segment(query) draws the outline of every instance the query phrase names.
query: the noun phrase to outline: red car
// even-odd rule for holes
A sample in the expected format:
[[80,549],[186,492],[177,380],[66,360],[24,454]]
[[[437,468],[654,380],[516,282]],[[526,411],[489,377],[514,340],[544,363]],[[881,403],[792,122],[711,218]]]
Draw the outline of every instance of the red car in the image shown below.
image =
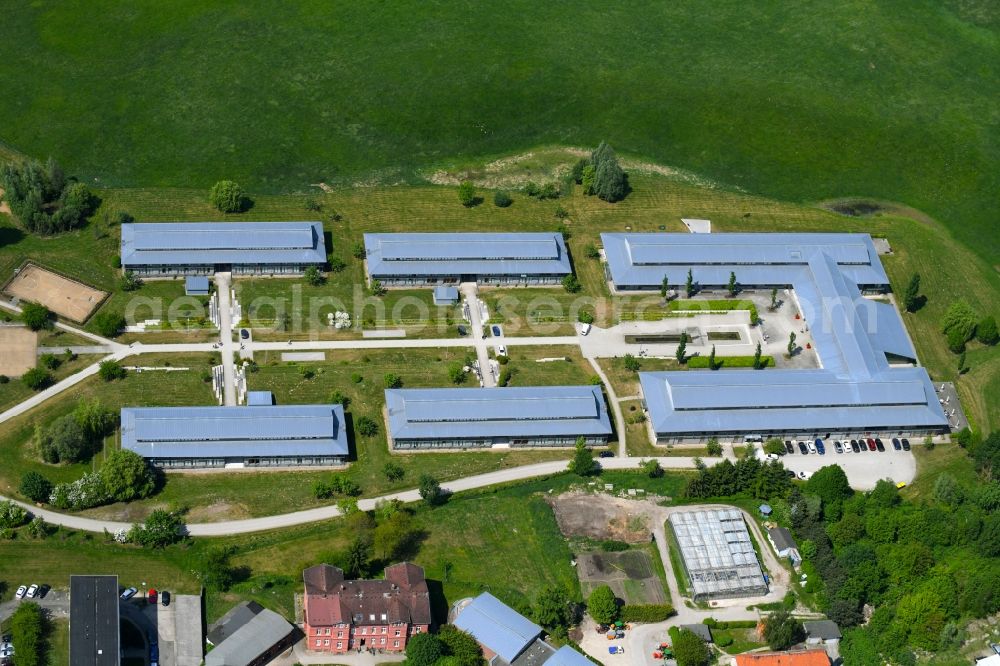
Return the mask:
[[866,440],[869,451],[876,451],[876,443],[874,439],[870,438]]
[[147,596],[147,600],[149,604],[157,604],[158,594],[156,589],[150,588]]

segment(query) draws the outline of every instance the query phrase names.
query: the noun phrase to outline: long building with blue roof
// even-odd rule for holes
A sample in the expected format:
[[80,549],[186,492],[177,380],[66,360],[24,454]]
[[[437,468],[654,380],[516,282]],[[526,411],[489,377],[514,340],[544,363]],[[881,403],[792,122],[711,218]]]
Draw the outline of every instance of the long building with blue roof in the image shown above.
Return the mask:
[[343,407],[339,405],[259,405],[237,407],[217,406],[122,408],[121,413],[121,444],[123,449],[134,451],[153,464],[165,468],[196,468],[340,465],[346,462],[349,451]]
[[368,233],[364,235],[367,269],[369,276],[386,286],[414,286],[471,282],[487,285],[535,285],[556,284],[573,271],[562,233]]
[[752,435],[771,436],[845,437],[880,433],[911,437],[947,431],[948,422],[925,369],[897,363],[916,363],[916,353],[895,306],[863,296],[888,291],[890,284],[868,234],[741,233],[737,234],[602,234],[608,277],[616,291],[642,291],[659,289],[665,276],[670,285],[684,285],[690,269],[694,282],[705,289],[724,288],[734,272],[742,288],[791,288],[811,335],[821,368],[768,370],[761,372],[682,371],[640,373],[640,382],[652,429],[659,444],[706,439],[711,437]]
[[463,448],[573,446],[581,436],[589,446],[604,446],[613,432],[604,396],[599,386],[553,386],[547,387],[391,389],[385,391],[389,435],[393,449],[450,449]]
[[147,277],[190,275],[207,275],[222,271],[237,274],[301,274],[310,266],[322,267],[327,261],[323,230],[320,222],[304,221],[300,222],[189,222],[133,223],[121,225],[121,263],[123,268]]

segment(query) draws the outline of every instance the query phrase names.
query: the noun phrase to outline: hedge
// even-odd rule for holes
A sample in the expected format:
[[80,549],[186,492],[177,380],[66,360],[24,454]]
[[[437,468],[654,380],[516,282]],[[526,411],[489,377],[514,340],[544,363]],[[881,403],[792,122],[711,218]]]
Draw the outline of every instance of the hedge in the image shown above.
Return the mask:
[[756,620],[719,621],[714,618],[710,617],[703,620],[703,623],[711,628],[726,629],[743,629],[756,628],[758,623]]
[[675,614],[674,608],[669,604],[650,604],[648,605],[626,605],[622,607],[620,615],[622,621],[627,622],[657,622],[664,621]]

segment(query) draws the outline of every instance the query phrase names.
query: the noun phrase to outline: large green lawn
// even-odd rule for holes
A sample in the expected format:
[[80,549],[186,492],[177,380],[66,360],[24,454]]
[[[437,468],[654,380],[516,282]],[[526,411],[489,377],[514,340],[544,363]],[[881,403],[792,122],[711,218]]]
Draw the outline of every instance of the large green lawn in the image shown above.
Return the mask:
[[618,148],[756,192],[798,201],[857,195],[907,202],[935,216],[991,263],[1000,256],[1000,235],[995,233],[995,193],[1000,183],[1000,137],[994,108],[1000,81],[1000,9],[988,0],[889,0],[750,4],[736,0],[701,3],[502,3],[401,2],[378,5],[332,2],[208,4],[195,0],[142,4],[74,1],[54,4],[18,3],[6,12],[0,30],[0,78],[10,92],[0,110],[0,138],[31,156],[56,157],[87,182],[106,185],[207,187],[218,178],[233,177],[256,191],[304,190],[313,182],[349,183],[409,179],[423,167],[464,168],[480,158],[552,143],[592,145],[605,138]]

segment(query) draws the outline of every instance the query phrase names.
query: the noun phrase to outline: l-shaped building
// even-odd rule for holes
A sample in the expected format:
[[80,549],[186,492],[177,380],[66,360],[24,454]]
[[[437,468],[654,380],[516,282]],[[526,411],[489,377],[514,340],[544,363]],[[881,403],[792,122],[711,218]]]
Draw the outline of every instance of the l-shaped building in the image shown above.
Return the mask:
[[734,272],[742,288],[790,289],[810,331],[819,361],[820,369],[783,369],[759,371],[687,371],[639,373],[642,393],[657,444],[700,441],[713,437],[771,436],[844,438],[861,435],[920,436],[948,431],[948,422],[925,369],[899,363],[916,363],[916,353],[895,306],[862,295],[889,292],[889,282],[869,234],[740,233],[736,234],[602,234],[608,278],[616,292],[659,290],[665,277],[670,285],[684,285],[690,270],[694,283],[709,289],[723,289]]

